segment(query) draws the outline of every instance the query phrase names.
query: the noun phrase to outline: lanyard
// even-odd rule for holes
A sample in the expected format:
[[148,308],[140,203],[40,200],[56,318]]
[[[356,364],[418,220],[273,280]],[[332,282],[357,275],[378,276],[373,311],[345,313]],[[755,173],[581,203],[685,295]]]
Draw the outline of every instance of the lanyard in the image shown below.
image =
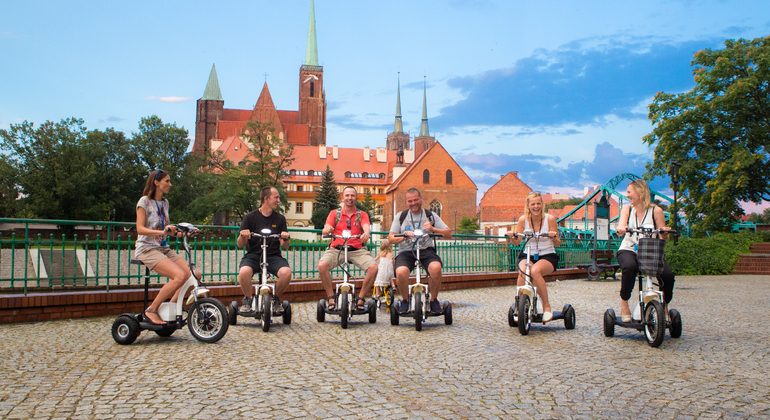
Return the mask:
[[158,205],[158,201],[153,199],[156,205],[159,215],[161,219],[162,229],[160,229],[165,231],[165,211],[163,204]]
[[419,225],[422,221],[422,217],[423,213],[421,209],[420,213],[420,217],[418,220],[418,225],[415,225],[412,212],[410,210],[409,216],[410,214],[410,220],[414,230],[419,229]]

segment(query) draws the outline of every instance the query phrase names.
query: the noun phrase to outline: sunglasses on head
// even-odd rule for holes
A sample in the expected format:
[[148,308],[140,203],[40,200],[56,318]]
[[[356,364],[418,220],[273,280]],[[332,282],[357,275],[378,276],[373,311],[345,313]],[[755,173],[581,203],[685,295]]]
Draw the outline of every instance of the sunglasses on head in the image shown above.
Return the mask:
[[161,169],[155,169],[155,171],[157,171],[155,175],[154,180],[155,182],[158,178],[159,174],[164,173],[165,173],[165,171]]

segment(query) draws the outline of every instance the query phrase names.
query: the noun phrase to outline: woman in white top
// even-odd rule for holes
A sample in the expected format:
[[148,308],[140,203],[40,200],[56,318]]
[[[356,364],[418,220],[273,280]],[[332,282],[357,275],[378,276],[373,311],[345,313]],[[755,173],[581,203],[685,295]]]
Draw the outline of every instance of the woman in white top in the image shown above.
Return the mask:
[[[621,319],[625,322],[631,322],[631,313],[629,307],[629,302],[639,269],[636,250],[638,242],[638,234],[627,233],[627,228],[639,228],[645,226],[667,230],[671,230],[666,226],[664,213],[662,209],[651,202],[649,188],[645,181],[637,179],[628,184],[626,195],[630,202],[630,206],[625,207],[620,211],[617,233],[621,235],[625,235],[617,253],[617,259],[622,271],[620,296],[622,301],[621,306]],[[668,265],[664,263],[663,272],[657,277],[664,296],[665,306],[671,301],[675,277]],[[663,233],[659,235],[663,240],[668,240],[668,233]]]
[[170,191],[171,185],[169,173],[161,169],[151,171],[143,191],[143,195],[137,203],[137,216],[136,223],[138,236],[136,241],[135,258],[141,261],[144,265],[162,276],[169,278],[168,282],[163,286],[151,304],[144,312],[144,318],[155,324],[165,324],[160,317],[157,312],[161,303],[170,298],[172,302],[177,301],[180,288],[191,275],[187,262],[183,258],[170,248],[167,242],[167,236],[178,236],[176,227],[169,224],[169,202],[163,197]]
[[[552,320],[553,316],[548,298],[546,283],[544,277],[557,269],[559,258],[554,248],[562,245],[558,233],[556,218],[544,212],[543,200],[539,192],[533,191],[526,196],[525,214],[519,218],[515,231],[520,234],[527,228],[531,228],[537,233],[547,233],[549,238],[534,238],[530,239],[532,265],[530,269],[531,281],[537,290],[543,305],[543,323]],[[526,252],[521,252],[518,257],[518,265],[521,272],[526,272]],[[522,238],[511,236],[509,240],[515,247],[521,243]],[[523,286],[525,282],[524,276],[520,274],[517,282],[518,286]]]

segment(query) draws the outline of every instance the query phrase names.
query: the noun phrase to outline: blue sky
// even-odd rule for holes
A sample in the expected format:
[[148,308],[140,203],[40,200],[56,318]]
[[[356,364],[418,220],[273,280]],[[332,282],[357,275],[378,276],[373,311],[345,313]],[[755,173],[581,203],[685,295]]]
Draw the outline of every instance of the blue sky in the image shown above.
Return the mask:
[[[366,2],[319,0],[315,2],[319,61],[323,64],[328,107],[327,142],[343,147],[384,146],[387,133],[393,129],[397,79],[400,71],[403,127],[414,135],[419,132],[423,81],[427,82],[427,104],[430,130],[479,186],[479,197],[506,172],[515,171],[535,190],[582,195],[583,187],[603,183],[621,172],[642,173],[653,152],[640,139],[651,130],[646,108],[657,91],[677,93],[693,88],[690,60],[702,48],[721,48],[725,39],[761,37],[770,34],[770,3],[751,1],[479,1]],[[0,129],[27,120],[37,124],[74,116],[84,119],[88,129],[112,127],[130,133],[137,130],[139,119],[153,114],[184,127],[194,136],[195,101],[202,96],[212,64],[216,65],[226,108],[252,109],[266,80],[278,109],[297,110],[298,70],[305,56],[310,0],[210,2],[197,1],[131,2],[5,2],[0,20],[0,49],[2,56],[0,87]],[[668,180],[656,180],[653,188],[668,191]]]

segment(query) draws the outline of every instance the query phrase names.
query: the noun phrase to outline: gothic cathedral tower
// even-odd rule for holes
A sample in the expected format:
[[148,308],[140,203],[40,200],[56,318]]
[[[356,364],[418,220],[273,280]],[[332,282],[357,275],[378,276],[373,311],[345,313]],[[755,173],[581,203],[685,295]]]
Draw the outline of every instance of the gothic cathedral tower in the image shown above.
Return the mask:
[[298,113],[299,123],[309,125],[309,145],[315,145],[326,144],[326,107],[325,92],[323,88],[323,67],[319,65],[318,60],[313,0],[311,0],[311,6],[305,62],[300,68],[299,77],[299,108]]
[[387,150],[399,150],[400,147],[403,150],[409,149],[409,134],[403,132],[400,98],[400,73],[399,75],[397,94],[397,103],[394,127],[394,131],[387,135],[386,146]]
[[201,153],[210,148],[212,139],[217,139],[217,122],[222,118],[223,114],[224,101],[221,94],[216,73],[215,65],[212,65],[210,76],[203,97],[197,101],[196,123],[195,138],[193,148],[193,153]]

